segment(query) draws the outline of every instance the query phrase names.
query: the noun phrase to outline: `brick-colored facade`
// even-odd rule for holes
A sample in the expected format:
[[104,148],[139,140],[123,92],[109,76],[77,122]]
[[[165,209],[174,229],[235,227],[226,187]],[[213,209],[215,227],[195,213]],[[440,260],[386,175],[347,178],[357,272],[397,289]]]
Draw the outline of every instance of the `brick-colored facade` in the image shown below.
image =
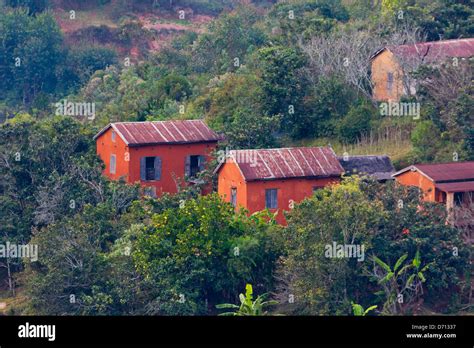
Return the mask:
[[403,76],[403,72],[397,59],[393,53],[389,50],[384,50],[373,59],[371,65],[371,77],[373,86],[372,95],[374,100],[379,101],[397,101],[404,95]]
[[[104,163],[105,167],[103,174],[114,180],[122,178],[129,183],[139,183],[143,187],[149,187],[153,188],[153,195],[160,196],[164,193],[176,193],[178,190],[178,184],[186,184],[186,175],[190,165],[189,160],[190,156],[199,157],[199,159],[203,159],[203,163],[209,163],[211,156],[217,145],[217,141],[214,136],[209,138],[209,140],[196,141],[186,141],[150,144],[145,142],[142,146],[140,143],[128,144],[122,134],[119,134],[119,129],[111,126],[96,135],[96,143],[97,153]],[[145,176],[143,172],[144,158],[159,158],[159,167],[156,168],[157,178],[150,179]],[[111,166],[112,157],[115,157],[115,169]],[[211,188],[207,188],[204,193],[208,193]]]
[[[266,195],[268,190],[276,190],[276,208],[267,208],[272,213],[277,212],[276,221],[280,224],[287,224],[283,212],[292,209],[293,203],[299,202],[313,194],[314,190],[340,182],[343,170],[332,150],[327,148],[322,151],[318,148],[295,148],[291,149],[247,150],[262,153],[272,153],[271,156],[257,155],[258,163],[253,166],[240,163],[232,158],[229,158],[217,168],[218,178],[218,193],[226,202],[232,202],[232,194],[235,194],[235,205],[237,209],[244,208],[251,214],[266,209],[267,199]],[[316,171],[308,174],[308,169]]]

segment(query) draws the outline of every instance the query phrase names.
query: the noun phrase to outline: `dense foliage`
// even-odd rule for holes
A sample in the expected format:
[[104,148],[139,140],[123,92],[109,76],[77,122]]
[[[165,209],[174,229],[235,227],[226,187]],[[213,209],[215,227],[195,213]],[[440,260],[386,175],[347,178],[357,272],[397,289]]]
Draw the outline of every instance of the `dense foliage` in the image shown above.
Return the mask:
[[[262,298],[238,293],[250,283],[258,294],[268,293],[280,303],[270,308],[271,313],[333,315],[419,313],[424,306],[435,312],[456,313],[469,299],[469,249],[461,242],[459,231],[445,224],[445,214],[438,205],[421,203],[419,192],[392,183],[382,184],[356,178],[344,180],[341,185],[319,190],[288,213],[288,227],[277,226],[265,211],[248,217],[212,194],[201,198],[197,189],[183,187],[178,195],[150,199],[142,196],[138,187],[108,180],[101,175],[102,164],[95,153],[94,134],[108,122],[202,118],[227,139],[221,145],[234,149],[333,143],[345,148],[394,126],[408,131],[409,150],[396,159],[398,163],[474,160],[472,60],[446,61],[435,66],[419,66],[407,75],[418,78],[417,93],[405,100],[421,104],[420,119],[380,116],[378,104],[371,99],[370,56],[384,45],[408,43],[412,40],[434,40],[473,37],[474,9],[469,0],[414,0],[352,1],[328,0],[250,1],[244,6],[229,0],[67,1],[78,12],[110,10],[113,26],[95,25],[68,32],[63,9],[56,7],[63,1],[0,1],[0,145],[0,241],[39,245],[38,262],[0,260],[0,280],[5,279],[10,294],[17,289],[23,290],[26,306],[14,310],[30,314],[135,314],[166,315],[217,314],[216,305],[242,302],[241,314],[262,313]],[[162,15],[170,26],[187,24],[211,16],[207,27],[182,32],[155,50],[149,40],[164,33],[143,26],[142,13]],[[54,104],[64,99],[95,104],[94,118],[56,115]],[[336,244],[365,245],[365,259],[326,257],[326,246]],[[404,294],[404,302],[393,307],[394,295]],[[175,18],[183,10],[187,19]],[[411,278],[415,270],[423,275]]]

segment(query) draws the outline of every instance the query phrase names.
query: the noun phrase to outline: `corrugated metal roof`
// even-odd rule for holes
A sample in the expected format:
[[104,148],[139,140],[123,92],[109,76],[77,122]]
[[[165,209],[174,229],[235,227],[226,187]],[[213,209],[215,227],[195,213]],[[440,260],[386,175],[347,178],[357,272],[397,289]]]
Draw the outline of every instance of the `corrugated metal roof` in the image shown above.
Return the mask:
[[467,38],[465,39],[461,39],[437,41],[412,44],[410,45],[388,46],[386,47],[397,56],[404,58],[423,58],[423,61],[430,62],[442,60],[448,57],[468,58],[474,56],[474,38]]
[[168,121],[127,122],[111,123],[97,134],[94,139],[98,137],[109,128],[112,127],[129,146],[134,146],[149,145],[171,143],[193,143],[217,141],[221,139],[218,134],[212,130],[201,120],[172,120]]
[[454,181],[469,180],[471,179],[474,180],[474,161],[467,162],[454,162],[434,164],[419,164],[408,167],[394,174],[396,176],[405,172],[409,170],[418,170],[424,174],[433,181],[438,183]]
[[317,177],[329,177],[340,176],[344,171],[332,149],[328,147],[301,147],[297,148],[266,149],[248,150],[239,150],[231,151],[231,156],[240,169],[246,181],[283,179],[288,178]]
[[470,192],[470,191],[474,192],[474,181],[468,181],[466,182],[460,182],[448,183],[436,184],[435,187],[442,191],[447,192]]

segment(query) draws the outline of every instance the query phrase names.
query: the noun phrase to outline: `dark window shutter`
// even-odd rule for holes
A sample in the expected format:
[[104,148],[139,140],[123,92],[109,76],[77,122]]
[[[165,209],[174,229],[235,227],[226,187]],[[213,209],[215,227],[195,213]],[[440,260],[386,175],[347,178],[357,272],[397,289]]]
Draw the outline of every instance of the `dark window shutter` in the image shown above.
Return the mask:
[[189,177],[190,177],[191,173],[191,158],[190,156],[186,156],[185,161],[185,175]]
[[231,201],[230,203],[235,207],[236,207],[237,199],[237,189],[235,188],[231,188]]
[[155,180],[160,180],[161,178],[162,166],[162,162],[160,157],[155,157],[154,162],[155,176]]
[[109,170],[111,174],[115,174],[116,172],[116,155],[114,154],[112,154],[110,158],[110,166]]
[[140,176],[141,180],[146,180],[146,157],[141,157],[140,160]]
[[267,189],[265,192],[265,200],[266,208],[272,209],[276,209],[277,207],[277,189]]
[[205,168],[205,160],[206,160],[205,156],[201,155],[200,154],[198,161],[199,171],[203,171]]

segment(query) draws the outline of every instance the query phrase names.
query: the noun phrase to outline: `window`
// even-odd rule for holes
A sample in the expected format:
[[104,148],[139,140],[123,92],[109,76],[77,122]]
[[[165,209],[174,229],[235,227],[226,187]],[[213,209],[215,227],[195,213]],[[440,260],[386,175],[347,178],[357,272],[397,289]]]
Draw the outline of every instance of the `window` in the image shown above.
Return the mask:
[[151,156],[149,157],[142,157],[140,160],[140,176],[141,180],[147,181],[154,180],[160,180],[161,178],[162,165],[161,164],[161,157]]
[[115,154],[111,154],[110,161],[110,165],[109,170],[110,174],[115,174],[116,172],[116,156]]
[[230,202],[234,207],[236,207],[237,203],[237,190],[234,186],[232,189],[231,187]]
[[266,189],[265,192],[265,200],[266,208],[271,209],[277,209],[278,204],[277,203],[277,194],[278,190],[276,189]]
[[390,91],[392,90],[393,86],[393,74],[394,73],[390,72],[387,75],[387,90]]
[[115,142],[116,138],[116,132],[113,130],[112,129],[111,138],[112,142]]
[[205,158],[205,156],[199,155],[191,155],[186,157],[185,164],[185,175],[191,178],[194,178],[200,171],[204,170]]
[[454,204],[457,206],[461,206],[463,204],[464,198],[464,192],[455,192],[454,195]]

